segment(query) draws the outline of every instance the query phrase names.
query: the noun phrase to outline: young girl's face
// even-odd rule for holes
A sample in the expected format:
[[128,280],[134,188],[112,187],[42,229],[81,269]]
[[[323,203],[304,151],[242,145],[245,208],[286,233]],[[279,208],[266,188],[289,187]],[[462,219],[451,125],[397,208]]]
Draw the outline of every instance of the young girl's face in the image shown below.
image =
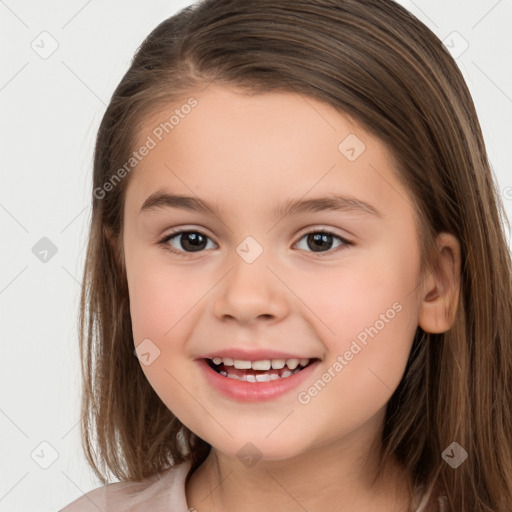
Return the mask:
[[[387,147],[327,104],[289,92],[251,96],[213,84],[189,100],[156,114],[140,133],[139,145],[149,148],[129,177],[124,210],[123,240],[134,340],[144,373],[161,400],[190,429],[225,456],[250,455],[277,460],[300,455],[330,443],[333,449],[365,450],[381,430],[387,402],[403,376],[417,324],[421,303],[417,293],[420,285],[420,251],[410,195],[396,177]],[[226,365],[219,368],[240,375],[275,374],[277,379],[264,382],[246,382],[218,374],[204,360],[217,357],[249,361],[272,361],[278,368],[280,359],[310,359],[314,363],[290,377],[281,377],[283,370],[247,371]],[[214,208],[214,214],[198,207],[205,201]],[[162,243],[162,239],[180,231],[188,231]],[[172,128],[161,128],[175,114]],[[189,200],[174,200],[169,196],[187,196]]]

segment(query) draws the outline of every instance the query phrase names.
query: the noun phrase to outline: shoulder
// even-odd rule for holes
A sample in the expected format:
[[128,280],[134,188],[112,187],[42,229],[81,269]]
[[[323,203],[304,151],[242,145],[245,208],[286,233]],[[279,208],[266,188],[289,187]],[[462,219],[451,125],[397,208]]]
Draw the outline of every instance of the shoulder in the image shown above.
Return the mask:
[[145,512],[149,509],[153,512],[187,512],[185,489],[185,480],[191,463],[187,461],[142,481],[138,482],[118,482],[99,487],[84,494],[58,512]]

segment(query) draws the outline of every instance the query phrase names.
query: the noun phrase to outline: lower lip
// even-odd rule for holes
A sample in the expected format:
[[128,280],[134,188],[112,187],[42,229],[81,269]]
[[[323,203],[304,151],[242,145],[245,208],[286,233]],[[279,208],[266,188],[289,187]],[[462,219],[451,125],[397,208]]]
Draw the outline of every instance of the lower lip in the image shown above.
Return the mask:
[[204,358],[198,361],[198,362],[208,382],[216,389],[229,398],[244,402],[255,402],[273,399],[286,393],[297,387],[307,379],[313,372],[320,361],[316,360],[300,371],[288,377],[276,380],[263,382],[247,382],[222,376],[213,370]]

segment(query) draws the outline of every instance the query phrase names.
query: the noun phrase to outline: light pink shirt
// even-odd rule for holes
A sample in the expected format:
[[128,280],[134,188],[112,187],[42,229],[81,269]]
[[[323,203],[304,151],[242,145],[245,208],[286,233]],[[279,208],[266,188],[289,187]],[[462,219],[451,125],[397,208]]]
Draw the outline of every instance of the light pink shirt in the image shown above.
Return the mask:
[[[119,482],[100,487],[88,492],[63,508],[58,512],[189,512],[189,508],[186,502],[185,485],[185,480],[190,467],[190,462],[185,462],[141,482]],[[428,497],[428,493],[425,493],[415,512],[424,512]],[[439,512],[443,512],[445,508],[443,498],[439,498]]]
[[185,479],[190,467],[190,462],[184,462],[176,466],[141,482],[117,482],[100,487],[88,492],[59,511],[60,512],[188,512],[189,509],[186,502],[185,487]]

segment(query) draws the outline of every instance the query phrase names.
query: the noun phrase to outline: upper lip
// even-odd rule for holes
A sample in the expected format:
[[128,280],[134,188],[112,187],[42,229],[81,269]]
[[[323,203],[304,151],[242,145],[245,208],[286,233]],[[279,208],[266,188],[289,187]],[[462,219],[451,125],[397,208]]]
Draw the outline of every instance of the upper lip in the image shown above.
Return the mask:
[[227,349],[223,349],[202,355],[199,359],[212,359],[216,357],[225,358],[229,358],[246,361],[256,361],[278,359],[314,359],[316,358],[307,356],[282,352],[274,350],[252,350],[233,348],[229,348]]

